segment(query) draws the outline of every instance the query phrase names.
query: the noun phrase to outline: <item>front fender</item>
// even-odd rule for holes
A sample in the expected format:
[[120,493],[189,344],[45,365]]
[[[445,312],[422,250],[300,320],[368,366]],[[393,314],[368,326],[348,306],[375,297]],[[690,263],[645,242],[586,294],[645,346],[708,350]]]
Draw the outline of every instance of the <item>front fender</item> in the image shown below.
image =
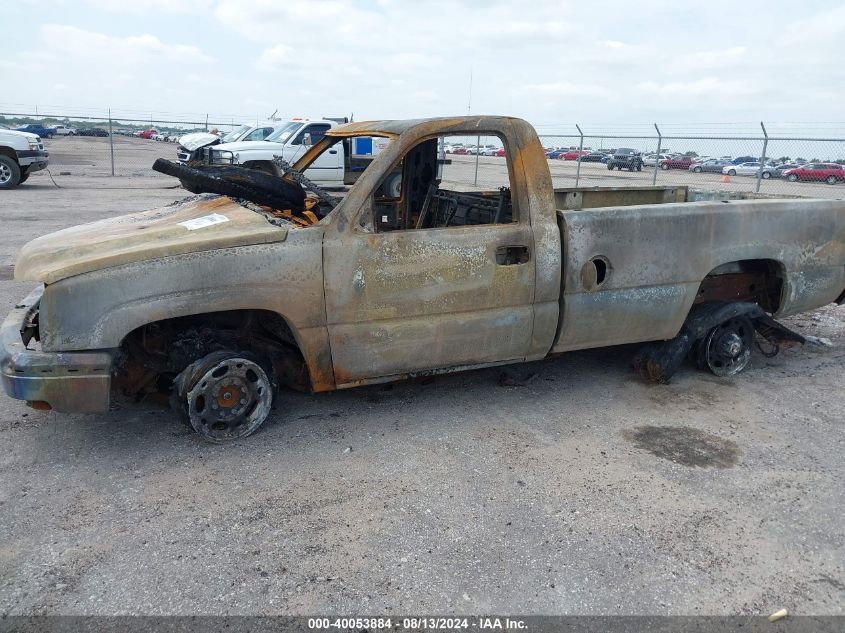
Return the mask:
[[276,312],[288,322],[309,365],[315,385],[325,385],[325,374],[331,371],[320,366],[330,357],[325,321],[322,273],[322,226],[291,230],[286,242],[212,250],[166,257],[98,270],[68,278],[47,286],[41,304],[40,334],[44,351],[65,351],[116,348],[131,331],[149,323],[177,317],[229,310],[260,309]]

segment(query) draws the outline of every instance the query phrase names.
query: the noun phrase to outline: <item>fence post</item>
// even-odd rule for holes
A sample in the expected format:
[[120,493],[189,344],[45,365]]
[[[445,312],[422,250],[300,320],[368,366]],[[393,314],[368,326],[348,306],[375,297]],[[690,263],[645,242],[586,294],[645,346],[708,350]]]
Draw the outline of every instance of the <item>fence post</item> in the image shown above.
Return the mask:
[[480,153],[480,136],[477,136],[476,150],[475,159],[476,157],[475,164],[475,169],[474,186],[477,186],[478,182],[479,157]]
[[655,162],[653,173],[652,186],[656,185],[656,179],[660,161],[660,152],[662,148],[662,134],[657,124],[655,122],[654,126],[656,130],[658,135],[658,139]]
[[114,153],[113,136],[112,118],[110,111],[110,107],[108,112],[109,120],[109,142],[110,146],[111,168],[111,175],[114,176],[115,174]]
[[575,126],[578,131],[580,139],[579,142],[579,154],[577,160],[575,183],[575,187],[577,188],[579,184],[580,173],[581,163],[581,153],[583,150],[583,133],[579,125],[575,123]]
[[760,159],[760,166],[757,172],[757,179],[756,184],[755,193],[759,193],[761,185],[762,172],[765,165],[766,155],[767,151],[768,137],[767,131],[763,122],[761,120],[760,124],[764,135],[764,140],[761,158]]

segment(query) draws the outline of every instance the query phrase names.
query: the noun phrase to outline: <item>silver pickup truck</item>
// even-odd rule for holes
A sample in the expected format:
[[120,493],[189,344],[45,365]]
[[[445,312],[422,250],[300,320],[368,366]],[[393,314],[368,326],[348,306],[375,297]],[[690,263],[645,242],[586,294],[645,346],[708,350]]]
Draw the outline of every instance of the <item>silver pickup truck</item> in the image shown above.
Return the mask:
[[[106,411],[113,389],[136,397],[167,392],[176,411],[204,438],[219,442],[251,434],[266,420],[278,386],[320,392],[429,374],[535,360],[570,350],[643,342],[634,364],[650,379],[666,381],[686,358],[723,377],[747,366],[755,335],[775,344],[804,340],[773,319],[845,299],[845,202],[834,200],[693,200],[686,188],[554,189],[545,154],[533,127],[519,118],[459,117],[442,119],[350,123],[332,129],[287,171],[285,186],[309,186],[300,174],[336,144],[357,136],[389,138],[390,142],[342,198],[305,196],[305,207],[293,195],[288,210],[261,206],[240,198],[204,194],[167,207],[71,228],[33,240],[20,251],[15,278],[40,283],[12,312],[2,327],[2,382],[7,393],[38,408],[85,412]],[[497,138],[506,155],[474,166],[475,157],[444,156],[443,144],[482,136]],[[399,171],[402,184],[383,187]]]

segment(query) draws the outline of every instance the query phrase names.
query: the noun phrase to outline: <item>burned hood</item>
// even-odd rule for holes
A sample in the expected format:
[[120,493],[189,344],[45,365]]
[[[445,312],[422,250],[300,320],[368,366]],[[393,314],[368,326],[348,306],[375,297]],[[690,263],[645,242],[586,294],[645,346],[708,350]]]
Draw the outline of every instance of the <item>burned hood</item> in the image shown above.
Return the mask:
[[205,195],[194,197],[154,210],[112,218],[70,228],[38,238],[25,245],[19,254],[15,268],[15,279],[48,283],[91,271],[168,256],[233,247],[280,242],[286,239],[287,229],[270,224],[263,215],[240,205],[226,197]]
[[220,137],[214,134],[202,132],[198,133],[193,133],[180,137],[178,142],[181,146],[190,151],[194,151],[202,147],[216,144],[220,142]]

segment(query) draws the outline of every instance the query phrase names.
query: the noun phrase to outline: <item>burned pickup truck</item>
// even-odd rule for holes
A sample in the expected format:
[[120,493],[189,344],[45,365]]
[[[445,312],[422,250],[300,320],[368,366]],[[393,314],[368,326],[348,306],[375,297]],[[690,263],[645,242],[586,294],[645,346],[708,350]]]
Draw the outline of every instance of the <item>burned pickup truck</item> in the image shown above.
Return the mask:
[[[804,340],[773,319],[845,299],[845,202],[833,200],[693,200],[686,188],[554,189],[544,151],[532,126],[517,118],[461,117],[443,119],[350,123],[332,129],[279,178],[289,192],[276,203],[258,204],[233,188],[229,197],[204,194],[167,207],[72,228],[36,239],[22,248],[15,269],[16,278],[40,284],[14,308],[2,328],[2,382],[7,393],[38,408],[69,412],[107,411],[112,389],[138,397],[167,392],[175,409],[204,438],[218,442],[249,435],[266,420],[279,386],[318,392],[439,373],[534,360],[572,350],[642,342],[635,364],[648,378],[665,382],[686,358],[722,377],[745,368],[757,335],[775,345]],[[302,172],[338,143],[357,136],[388,137],[391,141],[344,196],[311,195]],[[506,151],[501,170],[478,173],[461,157],[444,158],[441,143],[481,136],[495,137]],[[383,187],[399,171],[401,184]]]

